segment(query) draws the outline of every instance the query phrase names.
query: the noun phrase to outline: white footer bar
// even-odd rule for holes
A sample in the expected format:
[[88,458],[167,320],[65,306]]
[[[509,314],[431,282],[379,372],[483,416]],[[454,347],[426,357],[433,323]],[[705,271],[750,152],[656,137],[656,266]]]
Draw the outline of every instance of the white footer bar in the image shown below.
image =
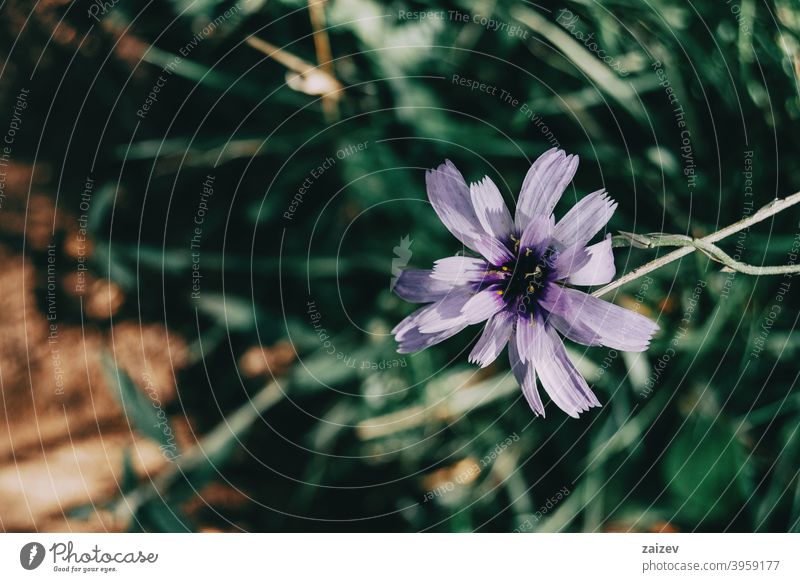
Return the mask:
[[337,582],[443,580],[469,581],[510,580],[579,580],[578,576],[615,580],[706,580],[767,581],[800,580],[800,534],[271,534],[0,534],[0,580],[107,580],[111,581],[174,580],[217,580],[227,582],[242,580],[288,580]]

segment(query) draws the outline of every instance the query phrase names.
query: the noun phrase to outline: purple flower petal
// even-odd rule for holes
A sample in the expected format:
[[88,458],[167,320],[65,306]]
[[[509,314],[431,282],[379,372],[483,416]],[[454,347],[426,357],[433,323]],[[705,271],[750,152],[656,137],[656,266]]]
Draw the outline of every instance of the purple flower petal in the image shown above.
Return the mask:
[[[659,329],[658,325],[642,315],[594,297],[578,290],[564,287],[553,286],[554,289],[548,289],[542,300],[542,307],[558,318],[550,320],[563,334],[577,342],[589,345],[603,345],[617,350],[636,352],[644,351],[648,346],[653,334]],[[561,325],[568,325],[569,329],[564,329]],[[591,343],[583,340],[592,339]]]
[[469,356],[469,361],[478,365],[483,368],[492,363],[499,355],[508,342],[512,330],[514,319],[513,314],[507,311],[502,311],[492,316],[487,323],[481,336],[471,352]]
[[449,294],[437,302],[429,306],[429,310],[422,314],[418,322],[419,330],[423,333],[437,333],[459,325],[468,319],[462,316],[462,311],[468,303],[475,295],[473,291],[465,289],[460,289]]
[[[408,353],[420,350],[440,342],[463,330],[467,324],[460,321],[446,328],[433,333],[426,333],[420,330],[421,323],[435,316],[437,309],[441,309],[442,301],[420,308],[408,316],[395,326],[391,333],[395,335],[395,338],[399,345],[398,352],[403,353]],[[457,291],[448,296],[461,295],[462,305],[472,294],[467,292]]]
[[556,280],[561,280],[566,278],[573,273],[578,271],[588,263],[590,257],[584,244],[580,243],[563,250],[556,257],[552,267]]
[[428,305],[418,309],[399,322],[391,331],[397,341],[401,340],[405,335],[413,330],[418,328],[420,318],[431,309],[434,305]]
[[536,216],[547,217],[551,215],[558,201],[577,170],[579,160],[577,156],[566,156],[564,151],[553,148],[546,152],[535,161],[528,172],[523,183],[517,205],[515,220],[516,228],[518,232],[524,231],[531,219]]
[[432,279],[448,282],[452,285],[460,285],[480,282],[485,277],[488,266],[486,262],[482,259],[463,256],[455,256],[436,260],[431,275]]
[[513,233],[514,226],[512,218],[499,190],[488,176],[481,181],[470,185],[470,194],[474,210],[481,225],[487,234],[500,241],[507,241]]
[[565,337],[579,344],[590,346],[598,346],[603,345],[601,338],[597,332],[585,324],[580,317],[573,317],[565,318],[560,311],[559,301],[566,301],[565,296],[562,292],[564,287],[555,283],[550,283],[543,290],[540,296],[540,305],[545,311],[544,318],[547,324],[551,325]]
[[469,189],[462,175],[448,159],[444,164],[435,169],[426,172],[426,181],[428,196],[433,207],[442,222],[455,237],[469,248],[478,252],[474,245],[476,240],[482,236],[483,232],[472,205]]
[[540,380],[545,390],[557,406],[571,416],[577,418],[580,413],[600,404],[585,380],[578,372],[566,353],[563,343],[552,328],[544,322],[541,318],[537,317],[537,325],[534,326],[535,340],[531,348],[531,356]]
[[590,257],[588,262],[583,267],[569,275],[567,282],[574,285],[581,285],[585,286],[598,285],[603,285],[609,282],[614,278],[616,271],[612,247],[611,235],[609,233],[602,241],[590,246],[586,249]]
[[600,346],[604,345],[602,339],[595,331],[588,327],[578,319],[568,320],[557,313],[549,312],[546,317],[546,322],[553,327],[566,338],[576,343],[587,346]]
[[528,362],[530,358],[530,350],[535,340],[535,334],[534,330],[535,322],[535,317],[532,313],[524,316],[518,316],[514,340],[515,346],[518,354],[523,362]]
[[545,417],[545,410],[536,386],[536,376],[535,369],[532,363],[526,363],[522,361],[516,346],[516,341],[512,340],[509,344],[509,359],[512,372],[521,388],[527,402],[535,414]]
[[553,237],[566,247],[581,243],[585,244],[608,223],[618,204],[608,197],[603,188],[586,196],[570,209],[564,217],[556,224]]
[[413,353],[425,349],[441,342],[453,336],[461,331],[466,327],[466,323],[463,323],[444,331],[433,334],[425,334],[420,332],[418,328],[413,328],[409,330],[403,335],[402,339],[398,339],[398,353]]
[[440,280],[432,278],[432,270],[420,269],[407,269],[401,272],[394,285],[393,290],[398,296],[407,301],[414,303],[427,303],[437,301],[441,299],[458,286],[452,282]]
[[530,249],[540,256],[543,255],[552,238],[554,226],[554,221],[552,216],[534,216],[528,223],[521,235],[520,242],[520,249]]
[[462,315],[465,321],[469,324],[479,323],[488,319],[496,313],[505,308],[505,303],[502,297],[499,293],[501,289],[499,285],[492,285],[473,295],[462,308]]
[[514,259],[514,254],[502,242],[490,235],[484,235],[475,241],[475,249],[493,265],[498,266],[508,263]]

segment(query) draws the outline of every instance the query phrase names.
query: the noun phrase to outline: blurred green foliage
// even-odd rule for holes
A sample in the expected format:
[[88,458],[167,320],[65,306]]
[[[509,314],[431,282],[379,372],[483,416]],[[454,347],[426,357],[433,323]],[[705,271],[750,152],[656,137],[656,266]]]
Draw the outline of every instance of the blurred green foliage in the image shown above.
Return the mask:
[[[730,275],[698,253],[655,273],[647,289],[635,281],[614,296],[624,306],[641,299],[642,310],[663,328],[647,353],[634,357],[571,345],[572,353],[605,405],[574,421],[549,406],[547,418],[535,420],[508,373],[505,357],[483,372],[465,363],[477,328],[417,355],[399,356],[388,330],[414,308],[389,292],[402,238],[409,236],[410,266],[421,268],[460,249],[426,202],[423,171],[450,157],[470,181],[489,174],[512,204],[532,159],[555,144],[582,157],[582,164],[556,215],[587,193],[604,185],[620,205],[609,229],[702,235],[741,218],[747,209],[800,189],[798,71],[800,8],[791,0],[703,2],[608,0],[532,4],[499,0],[435,2],[333,0],[325,8],[335,77],[344,87],[332,117],[319,98],[289,87],[286,66],[243,42],[252,34],[310,63],[318,62],[306,1],[267,1],[119,3],[102,23],[145,42],[142,61],[130,75],[112,49],[109,61],[85,57],[68,72],[69,86],[82,89],[59,104],[65,119],[85,119],[64,164],[65,192],[91,172],[107,186],[93,198],[94,268],[136,296],[137,318],[161,321],[193,340],[192,365],[178,377],[179,397],[169,413],[190,415],[205,434],[242,409],[266,382],[240,374],[240,357],[249,347],[291,341],[299,358],[279,384],[285,395],[239,430],[205,477],[239,488],[252,499],[242,508],[207,508],[195,517],[180,515],[182,504],[203,492],[180,475],[167,496],[144,505],[134,522],[146,530],[183,530],[203,522],[251,530],[592,531],[596,530],[781,531],[800,528],[800,483],[798,479],[797,282],[778,300],[783,279]],[[721,246],[750,263],[784,264],[798,231],[797,213],[790,211]],[[144,118],[137,114],[157,78],[203,27],[235,5],[235,14],[182,58]],[[202,184],[208,174],[216,177],[199,244],[200,299],[192,299],[192,248]],[[655,251],[617,250],[619,273],[657,256]],[[604,64],[583,39],[589,36],[629,72],[624,77]],[[773,304],[781,305],[757,358],[752,353]],[[475,15],[519,27],[519,34],[474,22]],[[465,460],[482,468],[477,478],[459,479]],[[542,514],[544,503],[566,486],[570,494]],[[494,458],[482,461],[512,434],[520,438]],[[564,8],[576,19],[569,29],[556,19]],[[487,85],[475,91],[454,81],[454,76]],[[64,148],[56,123],[48,148]],[[694,307],[697,281],[707,283]],[[316,322],[309,317],[309,300],[320,314]],[[84,24],[79,9],[68,16]],[[66,194],[60,204],[78,207]]]

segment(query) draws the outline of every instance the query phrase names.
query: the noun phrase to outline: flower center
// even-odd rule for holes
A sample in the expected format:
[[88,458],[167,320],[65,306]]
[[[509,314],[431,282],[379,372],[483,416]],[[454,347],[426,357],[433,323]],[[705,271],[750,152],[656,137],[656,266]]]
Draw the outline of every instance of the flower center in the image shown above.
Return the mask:
[[509,301],[519,298],[530,299],[545,286],[549,270],[548,251],[544,257],[539,257],[531,249],[521,249],[516,260],[501,266],[502,271],[510,274],[502,295]]

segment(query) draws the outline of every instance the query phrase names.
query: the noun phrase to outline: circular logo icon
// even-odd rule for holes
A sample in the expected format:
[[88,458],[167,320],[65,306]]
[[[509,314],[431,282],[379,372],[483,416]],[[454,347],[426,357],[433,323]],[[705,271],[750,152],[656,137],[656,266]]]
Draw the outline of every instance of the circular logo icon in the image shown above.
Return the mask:
[[27,570],[32,570],[41,565],[45,557],[45,549],[43,545],[37,542],[30,542],[23,546],[20,552],[20,562],[23,568]]

